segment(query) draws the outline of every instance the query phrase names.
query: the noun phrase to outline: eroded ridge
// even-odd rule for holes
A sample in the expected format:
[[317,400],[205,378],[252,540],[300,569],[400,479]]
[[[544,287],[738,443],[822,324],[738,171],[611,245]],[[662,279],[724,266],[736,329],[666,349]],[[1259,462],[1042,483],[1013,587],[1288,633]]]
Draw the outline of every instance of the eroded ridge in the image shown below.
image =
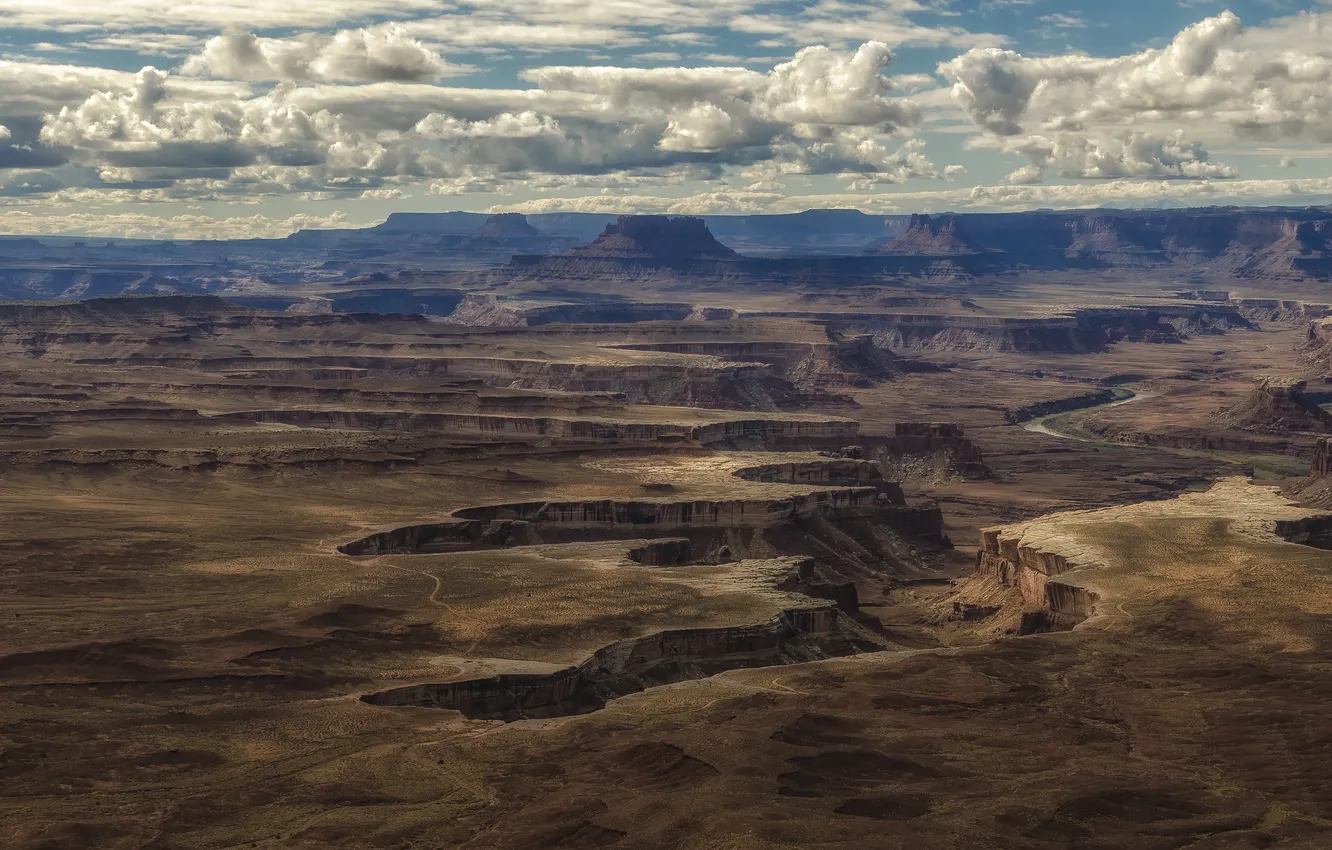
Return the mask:
[[[468,718],[510,721],[581,714],[601,709],[611,699],[665,684],[710,676],[727,670],[797,663],[889,648],[889,643],[844,614],[833,603],[772,591],[785,607],[774,617],[764,622],[721,627],[665,630],[608,644],[577,665],[545,673],[504,673],[449,682],[410,685],[363,695],[362,701],[373,705],[429,707],[456,710]],[[766,583],[772,586],[794,572],[809,568],[799,558],[783,558],[734,564],[717,580],[737,587]]]
[[[784,526],[830,523],[837,526],[865,522],[940,543],[945,542],[942,515],[937,505],[908,505],[898,483],[884,481],[875,463],[855,459],[771,464],[734,470],[734,477],[765,483],[832,485],[833,489],[819,489],[769,498],[709,499],[678,499],[538,501],[477,506],[454,510],[451,521],[410,525],[379,532],[340,545],[337,551],[352,556],[430,553],[589,540],[632,539],[648,536],[691,536],[698,549],[714,553],[746,544],[753,534]],[[740,540],[728,537],[731,532],[746,532]]]
[[876,529],[913,530],[942,543],[942,517],[937,506],[909,507],[898,483],[884,481],[876,463],[846,458],[736,466],[729,476],[780,490],[803,486],[836,486],[767,499],[534,502],[462,508],[452,513],[457,522],[402,527],[345,544],[338,550],[349,555],[413,554],[669,534],[630,548],[625,555],[633,565],[673,568],[691,564],[716,564],[709,592],[731,593],[739,589],[778,601],[780,612],[764,622],[659,631],[606,645],[577,665],[548,672],[516,672],[391,688],[361,697],[374,705],[447,708],[475,719],[517,720],[585,713],[602,708],[610,699],[661,684],[706,677],[725,670],[786,664],[891,648],[874,618],[860,615],[856,583],[846,575],[844,563],[824,572],[814,557],[761,558],[757,554],[794,541],[826,558],[836,548],[861,551],[865,565],[878,563],[875,554],[856,543],[848,532],[872,539]]

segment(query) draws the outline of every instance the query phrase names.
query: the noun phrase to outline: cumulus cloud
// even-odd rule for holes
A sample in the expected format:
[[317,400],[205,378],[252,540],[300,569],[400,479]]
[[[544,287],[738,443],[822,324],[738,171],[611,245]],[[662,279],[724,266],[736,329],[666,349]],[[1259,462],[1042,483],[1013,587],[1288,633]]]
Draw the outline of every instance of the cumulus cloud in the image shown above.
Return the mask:
[[[922,142],[889,143],[921,120],[918,106],[894,95],[892,81],[882,73],[894,59],[886,45],[869,42],[852,52],[808,47],[766,73],[736,67],[642,68],[551,66],[525,71],[531,89],[474,89],[395,81],[352,85],[302,84],[289,79],[258,95],[245,89],[207,98],[183,97],[173,76],[152,67],[45,115],[38,140],[74,163],[127,188],[150,181],[155,186],[189,187],[213,195],[230,187],[248,194],[378,189],[383,183],[432,182],[431,191],[454,191],[453,186],[547,174],[588,175],[700,167],[719,179],[723,170],[771,161],[787,173],[848,174],[880,183],[943,176],[923,155]],[[214,70],[260,78],[365,74],[366,59],[357,46],[356,60],[338,65],[330,44],[288,39],[277,44],[246,35],[215,38],[199,61]]]
[[348,223],[345,214],[337,212],[327,216],[297,215],[282,219],[259,215],[241,217],[217,218],[201,215],[183,215],[164,217],[137,213],[98,214],[92,213],[42,214],[21,210],[0,210],[0,231],[13,234],[51,235],[59,234],[156,239],[201,239],[280,238],[302,229],[325,229],[356,226]]
[[975,33],[958,26],[927,26],[911,21],[910,14],[931,10],[932,5],[913,0],[819,0],[791,14],[763,10],[735,16],[730,21],[731,29],[741,32],[771,36],[761,46],[775,46],[787,44],[828,44],[841,46],[860,43],[867,37],[894,44],[944,46],[967,48],[1002,45],[1005,41],[1003,36],[990,33]]
[[451,65],[438,54],[394,24],[367,29],[343,30],[331,36],[309,33],[289,38],[261,38],[247,31],[235,31],[209,39],[199,54],[189,58],[182,67],[183,74],[241,80],[348,81],[430,81],[465,70]]
[[996,145],[983,145],[1028,157],[1032,163],[1011,173],[1005,182],[1024,185],[1042,181],[1047,169],[1054,169],[1060,177],[1075,179],[1142,178],[1192,179],[1231,179],[1238,176],[1236,169],[1222,163],[1212,162],[1208,153],[1199,142],[1185,140],[1181,132],[1158,138],[1135,130],[1098,137],[1075,134],[1037,135],[1003,139]]
[[1332,199],[1332,177],[1285,180],[1198,181],[1194,182],[1118,180],[1069,184],[1005,185],[884,193],[815,194],[795,196],[770,192],[737,190],[670,197],[637,195],[621,196],[548,197],[492,207],[493,211],[512,211],[530,213],[572,211],[609,213],[639,211],[687,214],[711,213],[796,212],[812,208],[850,208],[878,214],[907,211],[934,210],[1010,211],[1043,207],[1062,209],[1084,209],[1104,206],[1131,208],[1166,200],[1195,204],[1299,202],[1312,204]]
[[1230,137],[1332,140],[1332,15],[1305,14],[1246,32],[1238,16],[1227,11],[1185,28],[1165,47],[1105,59],[1077,54],[1031,58],[1009,50],[975,48],[938,67],[951,84],[953,96],[977,127],[1000,136],[1014,136],[1029,132],[1090,132],[1104,128],[1186,126],[1197,133],[1212,132]]
[[415,125],[415,132],[422,138],[432,140],[448,140],[472,138],[529,138],[542,135],[555,135],[560,133],[559,124],[550,117],[530,110],[517,114],[506,112],[485,120],[470,121],[438,113],[429,114]]
[[12,134],[8,127],[0,123],[0,140],[5,140],[11,138]]
[[[111,91],[116,92],[127,90],[134,85],[135,74],[110,69],[61,64],[0,60],[0,114],[13,129],[10,119],[16,116],[38,117],[72,103],[78,103],[95,93]],[[250,92],[246,86],[228,82],[174,81],[172,90],[181,97],[202,99],[216,97],[228,97]]]

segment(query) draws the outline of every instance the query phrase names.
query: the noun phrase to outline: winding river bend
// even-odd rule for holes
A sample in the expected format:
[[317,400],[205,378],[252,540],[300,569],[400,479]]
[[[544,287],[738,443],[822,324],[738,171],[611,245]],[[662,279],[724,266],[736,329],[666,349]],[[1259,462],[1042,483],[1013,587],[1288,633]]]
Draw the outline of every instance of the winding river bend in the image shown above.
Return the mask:
[[1048,425],[1052,420],[1070,413],[1087,413],[1097,410],[1115,407],[1154,397],[1156,393],[1142,392],[1137,392],[1130,390],[1122,390],[1128,393],[1127,397],[1119,398],[1111,402],[1079,409],[1075,411],[1067,411],[1038,418],[1024,424],[1023,429],[1030,432],[1039,433],[1059,438],[1075,440],[1085,442],[1099,442],[1091,438],[1075,435],[1055,430]]

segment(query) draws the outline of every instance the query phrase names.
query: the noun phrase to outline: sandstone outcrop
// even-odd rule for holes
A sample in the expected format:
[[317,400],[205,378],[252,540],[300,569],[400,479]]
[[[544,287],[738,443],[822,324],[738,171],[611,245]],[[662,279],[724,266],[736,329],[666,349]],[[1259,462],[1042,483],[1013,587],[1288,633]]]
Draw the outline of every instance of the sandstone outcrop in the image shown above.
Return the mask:
[[1332,433],[1332,416],[1306,396],[1306,381],[1293,378],[1269,377],[1262,380],[1242,403],[1224,412],[1220,422],[1229,427],[1269,434],[1281,435],[1296,432]]
[[1042,544],[1039,539],[1026,539],[1027,527],[984,529],[981,549],[978,554],[976,575],[996,580],[1002,585],[1017,588],[1023,603],[1032,610],[1023,619],[1022,632],[1071,629],[1091,616],[1099,597],[1096,592],[1081,586],[1056,580],[1061,576],[1079,567],[1094,566],[1098,563],[1092,555],[1073,548],[1063,550]]
[[1319,437],[1315,445],[1310,460],[1310,473],[1307,478],[1287,486],[1284,492],[1301,503],[1313,507],[1332,508],[1332,437]]
[[965,434],[965,427],[958,423],[895,423],[894,436],[883,440],[880,455],[888,459],[939,457],[946,467],[965,476],[976,477],[985,477],[993,474],[985,464],[982,452]]
[[1311,463],[1311,476],[1332,476],[1332,438],[1319,438]]

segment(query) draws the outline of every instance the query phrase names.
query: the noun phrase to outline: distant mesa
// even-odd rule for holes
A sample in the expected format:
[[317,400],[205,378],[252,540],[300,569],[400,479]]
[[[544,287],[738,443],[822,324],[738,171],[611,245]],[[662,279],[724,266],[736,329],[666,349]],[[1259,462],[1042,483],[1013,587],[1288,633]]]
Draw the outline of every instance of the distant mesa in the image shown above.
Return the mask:
[[981,254],[984,250],[971,243],[967,238],[958,215],[933,216],[921,214],[914,214],[906,231],[869,248],[865,253],[871,255],[955,256]]
[[692,217],[672,217],[664,215],[620,216],[617,221],[607,225],[602,234],[589,244],[573,249],[569,255],[585,258],[606,258],[640,260],[730,260],[741,259],[739,254],[716,240],[702,218]]
[[499,238],[504,239],[541,237],[545,235],[538,229],[530,224],[524,215],[519,213],[503,213],[490,216],[482,226],[471,234],[473,238]]

